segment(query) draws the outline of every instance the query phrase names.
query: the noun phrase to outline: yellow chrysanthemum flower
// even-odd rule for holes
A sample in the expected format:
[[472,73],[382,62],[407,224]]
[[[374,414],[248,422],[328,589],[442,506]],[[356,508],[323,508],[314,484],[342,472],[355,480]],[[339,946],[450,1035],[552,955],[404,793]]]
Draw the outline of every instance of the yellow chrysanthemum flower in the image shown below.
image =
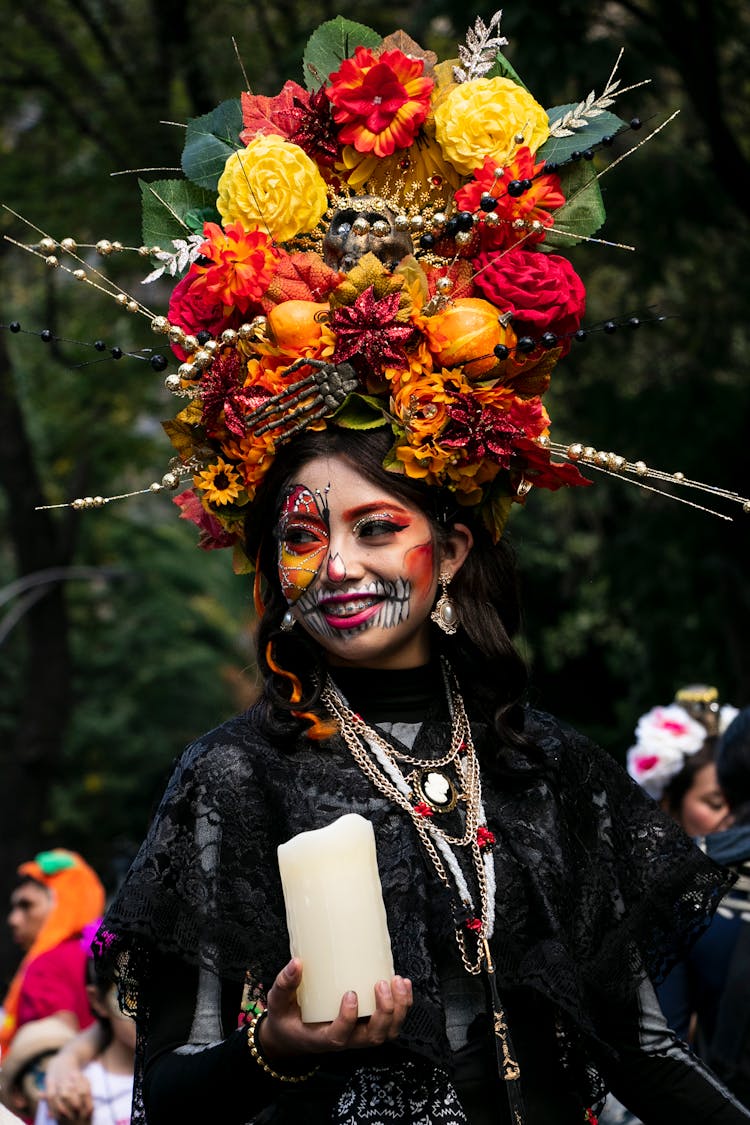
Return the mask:
[[533,154],[549,136],[548,114],[524,88],[507,78],[496,77],[490,79],[482,78],[459,84],[452,88],[435,109],[434,118],[436,137],[445,157],[464,174],[470,174],[480,167],[488,155],[500,168],[510,161],[519,147],[526,146]]
[[278,242],[285,242],[299,234],[312,231],[320,221],[328,205],[325,182],[315,164],[300,147],[276,135],[264,133],[254,138],[246,148],[232,153],[228,159],[218,184],[217,208],[225,224],[238,220],[245,229],[260,228]]

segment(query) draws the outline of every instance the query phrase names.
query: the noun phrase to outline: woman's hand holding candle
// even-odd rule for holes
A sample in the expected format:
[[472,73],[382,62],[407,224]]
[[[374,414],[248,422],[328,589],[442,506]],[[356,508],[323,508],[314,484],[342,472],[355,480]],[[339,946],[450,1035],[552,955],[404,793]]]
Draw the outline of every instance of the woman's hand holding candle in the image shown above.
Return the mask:
[[389,981],[380,981],[375,988],[376,1007],[372,1015],[362,1020],[358,1019],[357,993],[347,992],[342,998],[339,1012],[332,1022],[311,1024],[302,1022],[297,992],[302,976],[302,962],[294,957],[278,975],[267,997],[267,1014],[260,1028],[260,1049],[270,1063],[304,1055],[377,1046],[397,1037],[412,1002],[412,986],[408,979],[396,975]]

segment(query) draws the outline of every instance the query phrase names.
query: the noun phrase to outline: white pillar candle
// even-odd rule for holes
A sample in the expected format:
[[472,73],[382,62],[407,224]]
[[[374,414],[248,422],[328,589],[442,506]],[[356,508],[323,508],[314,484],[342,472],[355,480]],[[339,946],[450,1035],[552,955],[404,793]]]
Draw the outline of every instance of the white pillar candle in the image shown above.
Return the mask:
[[292,955],[302,960],[302,980],[298,995],[304,1023],[334,1020],[346,990],[357,992],[359,1016],[368,1016],[375,1011],[374,985],[381,979],[390,980],[394,973],[392,953],[376,858],[374,831],[371,822],[356,814],[346,814],[322,829],[301,833],[277,848]]

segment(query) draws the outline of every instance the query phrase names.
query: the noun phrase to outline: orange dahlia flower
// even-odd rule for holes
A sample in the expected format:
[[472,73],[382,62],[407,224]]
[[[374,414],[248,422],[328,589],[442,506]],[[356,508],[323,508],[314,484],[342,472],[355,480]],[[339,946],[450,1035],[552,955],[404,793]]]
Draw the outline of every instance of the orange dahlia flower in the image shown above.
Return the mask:
[[373,153],[379,157],[390,156],[395,150],[409,147],[429,112],[433,80],[423,74],[424,60],[409,57],[399,50],[386,51],[378,58],[370,49],[359,46],[353,57],[345,60],[338,71],[332,74],[326,92],[332,104],[334,120],[343,127],[340,131],[340,142],[353,145],[359,153]]
[[209,260],[207,264],[194,264],[191,271],[196,275],[195,286],[209,294],[226,308],[236,308],[244,314],[266,292],[280,255],[268,235],[259,230],[246,231],[239,222],[232,222],[224,230],[217,223],[206,223],[204,227],[205,241],[200,248],[200,255]]

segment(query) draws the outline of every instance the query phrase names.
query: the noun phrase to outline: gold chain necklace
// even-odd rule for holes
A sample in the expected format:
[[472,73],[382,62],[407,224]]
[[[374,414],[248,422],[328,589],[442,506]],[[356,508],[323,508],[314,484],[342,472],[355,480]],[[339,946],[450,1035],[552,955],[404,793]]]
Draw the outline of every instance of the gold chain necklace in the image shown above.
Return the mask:
[[[487,828],[481,793],[481,783],[478,761],[465,708],[456,681],[449,669],[444,665],[452,722],[451,749],[447,755],[432,762],[396,754],[392,745],[351,710],[329,677],[320,696],[330,716],[337,720],[340,732],[357,765],[379,791],[409,816],[440,881],[459,900],[466,919],[454,918],[454,931],[464,967],[474,976],[481,971],[494,921],[495,884],[494,867],[490,850],[494,838]],[[425,799],[424,781],[413,773],[405,777],[398,763],[399,756],[408,763],[423,767],[422,773],[440,773],[438,766],[453,763],[461,780],[461,798],[465,813],[464,832],[459,836],[450,835],[433,818],[434,811],[449,811],[447,802],[444,808],[437,808]],[[469,857],[478,895],[478,911],[455,850],[460,848]],[[475,952],[470,954],[466,943],[470,936],[475,940]]]

